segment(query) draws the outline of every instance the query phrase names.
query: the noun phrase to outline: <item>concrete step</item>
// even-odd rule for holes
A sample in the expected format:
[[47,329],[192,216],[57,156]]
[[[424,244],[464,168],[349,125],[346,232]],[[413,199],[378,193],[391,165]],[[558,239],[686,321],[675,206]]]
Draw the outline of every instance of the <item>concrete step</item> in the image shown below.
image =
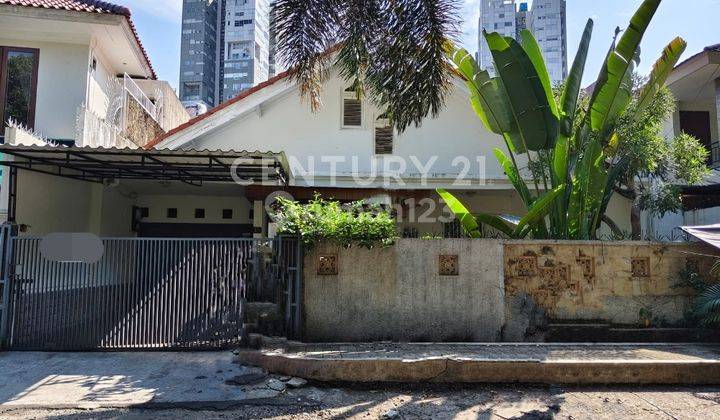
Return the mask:
[[585,343],[589,342],[608,343],[720,343],[720,331],[716,330],[692,328],[641,328],[619,327],[608,324],[553,323],[548,325],[545,341],[551,343]]
[[638,345],[558,344],[309,344],[276,342],[260,350],[240,352],[238,356],[242,362],[258,365],[273,373],[321,381],[364,382],[526,383],[563,384],[671,384],[681,385],[720,384],[720,346],[692,344],[685,345],[667,344]]

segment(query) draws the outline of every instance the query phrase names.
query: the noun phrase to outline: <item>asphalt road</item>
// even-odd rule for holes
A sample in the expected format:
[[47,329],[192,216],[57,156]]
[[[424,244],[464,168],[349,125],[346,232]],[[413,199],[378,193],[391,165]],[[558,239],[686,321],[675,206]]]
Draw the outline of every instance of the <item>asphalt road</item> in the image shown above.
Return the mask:
[[673,387],[545,387],[502,385],[457,386],[453,385],[405,385],[383,386],[345,384],[336,386],[311,384],[307,387],[286,390],[279,396],[270,400],[253,402],[249,405],[196,405],[190,409],[183,408],[123,409],[53,410],[0,409],[0,419],[34,418],[63,419],[117,418],[122,419],[207,419],[222,418],[333,419],[345,418],[362,419],[396,418],[401,419],[427,418],[432,419],[700,419],[720,419],[720,387],[679,388]]

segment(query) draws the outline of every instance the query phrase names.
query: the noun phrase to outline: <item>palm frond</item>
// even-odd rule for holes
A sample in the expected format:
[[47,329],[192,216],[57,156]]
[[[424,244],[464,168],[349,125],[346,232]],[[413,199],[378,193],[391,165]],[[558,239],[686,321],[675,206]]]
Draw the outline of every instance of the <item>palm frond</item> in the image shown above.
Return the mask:
[[696,303],[695,313],[706,325],[715,325],[720,324],[720,284],[716,284],[707,288],[707,289],[698,296]]
[[318,110],[321,105],[321,83],[328,66],[328,57],[323,53],[336,42],[340,2],[336,0],[277,0],[273,7],[276,20],[278,47],[278,60],[287,67],[295,70],[291,75],[298,83],[302,97],[309,100],[312,110]]
[[383,30],[380,0],[346,0],[340,10],[340,24],[338,30],[338,39],[342,40],[342,46],[339,51],[336,60],[341,76],[347,80],[352,80],[359,97],[363,97],[365,90],[365,77],[372,58],[370,52],[377,48],[378,34]]

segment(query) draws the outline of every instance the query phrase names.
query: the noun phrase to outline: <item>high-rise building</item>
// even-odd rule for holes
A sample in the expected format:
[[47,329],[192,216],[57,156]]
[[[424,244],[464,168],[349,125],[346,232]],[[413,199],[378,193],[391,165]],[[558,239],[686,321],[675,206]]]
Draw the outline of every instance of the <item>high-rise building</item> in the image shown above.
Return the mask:
[[222,101],[232,99],[241,92],[269,78],[269,0],[225,0],[226,4],[225,10],[224,57],[224,67]]
[[180,81],[180,99],[187,102],[200,102],[212,107],[233,98],[243,91],[269,78],[269,0],[183,0],[183,12]]
[[180,97],[182,101],[203,103],[211,107],[217,105],[219,98],[218,92],[219,82],[219,60],[221,43],[218,42],[219,12],[219,0],[184,0],[182,19],[180,78],[179,83]]
[[481,67],[488,70],[493,76],[495,73],[493,58],[482,32],[484,28],[488,32],[497,32],[504,36],[508,36],[515,37],[517,32],[516,25],[516,7],[515,0],[481,0],[480,5],[479,39],[478,62]]
[[529,18],[529,28],[536,38],[542,51],[551,80],[555,82],[562,81],[566,78],[568,73],[567,52],[566,2],[566,0],[534,0]]
[[555,82],[562,82],[568,74],[567,55],[566,0],[533,0],[531,8],[527,2],[516,2],[516,0],[480,0],[480,14],[477,61],[481,67],[487,69],[491,74],[495,75],[493,58],[482,32],[484,28],[487,32],[497,32],[505,36],[509,36],[519,39],[520,32],[525,29],[529,29],[535,36],[541,49],[547,65],[551,80]]

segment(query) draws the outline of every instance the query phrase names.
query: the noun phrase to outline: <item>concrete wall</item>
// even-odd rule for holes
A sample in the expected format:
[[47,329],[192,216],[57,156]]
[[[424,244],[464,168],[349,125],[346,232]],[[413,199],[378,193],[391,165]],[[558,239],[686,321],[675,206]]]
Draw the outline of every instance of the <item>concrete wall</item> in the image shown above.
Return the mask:
[[[394,247],[370,250],[359,248],[342,249],[330,244],[321,244],[306,255],[304,289],[305,327],[305,339],[309,341],[372,341],[383,340],[416,341],[497,341],[504,321],[502,274],[502,246],[498,240],[400,240]],[[325,254],[336,254],[338,258],[338,276],[324,276],[316,274],[318,257]],[[458,255],[460,263],[458,276],[439,276],[439,255]]]
[[155,121],[129,93],[125,93],[127,98],[126,103],[126,126],[123,135],[129,140],[141,147],[157,136],[164,132],[158,122]]
[[[546,311],[550,319],[563,320],[601,321],[616,324],[643,325],[649,317],[653,324],[669,325],[682,323],[690,307],[693,294],[690,289],[676,287],[680,281],[679,272],[689,264],[699,264],[700,273],[708,273],[713,262],[711,258],[697,256],[692,254],[715,254],[712,249],[682,244],[638,242],[508,242],[504,245],[505,285],[508,298],[523,293],[529,295],[535,303]],[[647,259],[649,273],[632,272],[633,260]]]
[[[457,239],[435,240],[403,240],[391,247],[369,250],[361,248],[343,249],[328,243],[320,244],[306,254],[304,272],[304,340],[312,342],[411,341],[515,341],[514,334],[519,329],[521,342],[531,312],[551,321],[595,321],[609,324],[637,326],[664,326],[683,325],[692,302],[693,290],[678,287],[680,271],[689,265],[698,268],[700,273],[709,273],[714,258],[699,255],[717,255],[712,249],[698,245],[639,242],[581,242],[470,240]],[[442,255],[457,255],[459,272],[457,276],[440,276],[438,259]],[[321,275],[318,271],[320,257],[337,256],[337,275]],[[632,268],[635,259],[647,262],[643,270]]]

